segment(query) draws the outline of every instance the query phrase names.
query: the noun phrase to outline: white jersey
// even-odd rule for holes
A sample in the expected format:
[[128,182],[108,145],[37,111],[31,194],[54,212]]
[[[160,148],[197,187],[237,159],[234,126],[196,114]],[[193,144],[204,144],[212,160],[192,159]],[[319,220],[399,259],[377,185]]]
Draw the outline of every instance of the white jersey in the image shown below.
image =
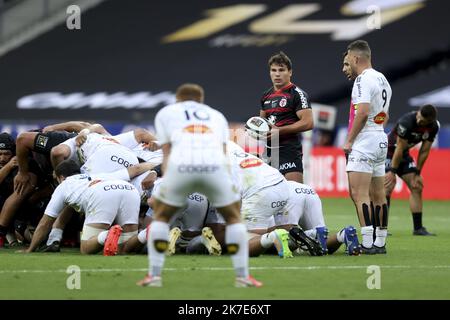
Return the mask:
[[159,149],[154,151],[150,151],[150,150],[146,148],[144,144],[140,144],[131,149],[136,155],[136,156],[142,159],[146,162],[154,164],[155,166],[161,164],[163,160],[163,156],[162,149]]
[[114,197],[114,191],[117,190],[130,192],[130,197],[133,197],[137,195],[136,189],[130,184],[122,180],[112,180],[106,175],[98,175],[91,177],[85,174],[78,174],[66,178],[55,190],[45,210],[46,215],[56,218],[64,207],[65,205],[69,205],[78,212],[84,212],[88,216],[95,216],[97,210],[101,210],[105,208],[95,206],[97,195],[106,192],[111,191],[109,197]]
[[[137,143],[134,138],[134,133],[132,138],[130,138],[130,133],[121,134],[116,136],[107,136],[96,133],[89,133],[85,142],[81,146],[80,148],[77,148],[75,138],[76,140],[76,136],[61,143],[70,148],[71,154],[69,158],[77,160],[82,164],[90,157],[100,148],[106,146],[111,146],[121,148],[126,148],[126,150],[130,150],[128,146],[130,139],[134,139],[136,143],[132,145],[135,147]],[[122,142],[125,144],[123,146]]]
[[164,107],[157,114],[155,118],[155,126],[159,144],[163,146],[170,143],[171,147],[170,155],[167,161],[167,166],[162,186],[152,195],[163,202],[176,207],[183,207],[186,203],[186,197],[194,192],[199,192],[206,195],[212,204],[218,208],[227,206],[239,200],[239,194],[233,183],[230,171],[228,158],[224,152],[224,144],[228,141],[229,133],[228,124],[224,116],[219,112],[206,105],[193,101],[184,101]]
[[390,85],[383,74],[371,68],[370,68],[363,71],[355,80],[352,91],[349,125],[349,131],[351,128],[358,108],[358,104],[365,103],[369,103],[370,105],[369,113],[367,121],[361,132],[370,131],[384,131],[383,124],[388,114],[392,92]]
[[265,163],[264,161],[253,155],[245,152],[241,147],[232,141],[227,141],[227,151],[233,166],[232,167],[235,175],[237,175],[237,179],[241,190],[242,198],[248,197],[267,187],[275,185],[281,182],[284,178],[282,174],[276,169]]
[[158,112],[155,118],[155,125],[157,137],[160,145],[171,143],[171,154],[183,157],[184,161],[202,162],[213,159],[205,159],[206,151],[212,151],[223,150],[223,144],[227,142],[229,137],[228,124],[224,116],[219,112],[204,104],[193,101],[186,101],[166,106]]

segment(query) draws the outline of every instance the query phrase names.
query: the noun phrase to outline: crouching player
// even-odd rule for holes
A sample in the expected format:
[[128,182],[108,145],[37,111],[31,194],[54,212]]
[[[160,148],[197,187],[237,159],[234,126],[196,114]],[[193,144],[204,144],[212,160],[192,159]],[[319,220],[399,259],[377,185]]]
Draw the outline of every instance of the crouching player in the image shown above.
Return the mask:
[[[66,204],[78,211],[84,212],[86,216],[82,232],[80,250],[84,254],[94,254],[104,249],[104,255],[116,255],[118,248],[118,242],[124,242],[137,233],[140,198],[138,191],[130,183],[117,179],[104,179],[100,174],[92,177],[85,174],[80,174],[80,168],[73,160],[61,162],[55,169],[55,178],[60,184],[55,190],[34,234],[31,244],[26,252],[33,252],[46,237],[53,223]],[[110,227],[115,220],[117,225]]]
[[349,255],[359,255],[361,250],[358,239],[356,230],[352,225],[344,228],[336,234],[328,237],[328,230],[325,224],[320,197],[316,193],[313,188],[307,185],[292,181],[288,181],[289,189],[289,196],[285,210],[275,216],[275,223],[278,228],[282,227],[288,230],[291,237],[301,249],[308,251],[310,254],[315,256],[319,255],[332,254],[344,243],[346,247],[346,253]]

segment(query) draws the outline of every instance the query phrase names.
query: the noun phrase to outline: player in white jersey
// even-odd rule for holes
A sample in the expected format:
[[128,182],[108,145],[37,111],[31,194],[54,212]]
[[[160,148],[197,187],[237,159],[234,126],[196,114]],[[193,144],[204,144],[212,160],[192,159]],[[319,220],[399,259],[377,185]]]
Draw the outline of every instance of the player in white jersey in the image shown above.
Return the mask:
[[346,245],[346,253],[350,255],[357,255],[360,253],[358,237],[355,228],[351,226],[346,227],[336,234],[328,236],[328,232],[323,215],[321,199],[312,187],[293,181],[287,181],[289,188],[289,197],[286,205],[285,210],[279,212],[275,217],[275,225],[289,230],[292,239],[295,240],[296,244],[314,256],[334,253],[343,243]]
[[194,192],[199,192],[206,195],[213,206],[217,208],[227,222],[225,239],[228,251],[231,256],[236,275],[235,286],[240,287],[259,286],[263,284],[250,277],[248,270],[248,243],[246,237],[246,229],[240,218],[240,198],[237,188],[232,181],[226,154],[226,145],[229,135],[228,123],[222,114],[203,103],[204,95],[203,89],[199,86],[194,84],[184,84],[177,89],[176,95],[177,103],[165,107],[158,112],[155,118],[155,125],[158,141],[162,147],[164,157],[162,168],[164,180],[161,186],[155,194],[153,221],[150,226],[148,243],[149,261],[149,274],[137,285],[148,286],[162,286],[161,274],[164,263],[169,237],[169,220],[178,210],[186,205],[186,197]]
[[228,141],[227,146],[227,150],[231,160],[234,164],[233,168],[235,177],[241,189],[242,203],[241,212],[247,228],[249,241],[249,252],[251,256],[257,256],[273,246],[277,249],[279,256],[283,258],[288,258],[293,257],[288,245],[289,235],[287,231],[283,229],[279,229],[268,232],[269,227],[273,226],[274,222],[274,217],[279,211],[284,209],[288,199],[289,190],[287,182],[283,175],[279,171],[265,163],[260,159],[255,156],[245,152],[241,147],[232,141]]
[[[354,80],[351,101],[349,125],[349,131],[343,149],[347,156],[347,166],[350,194],[356,208],[361,227],[362,241],[362,252],[366,254],[386,253],[385,246],[387,231],[387,223],[388,209],[385,196],[384,179],[384,165],[387,153],[388,140],[384,130],[384,126],[388,119],[388,112],[392,91],[390,86],[383,74],[373,69],[371,62],[371,51],[367,42],[362,40],[356,40],[349,45],[345,54],[343,64],[343,71],[349,80]],[[376,221],[376,241],[373,240],[373,221]]]
[[[113,255],[117,253],[119,241],[125,242],[132,236],[137,234],[140,201],[138,192],[131,184],[119,179],[112,179],[107,175],[101,175],[91,176],[79,173],[79,167],[73,160],[68,160],[59,164],[55,169],[55,177],[60,184],[56,188],[34,235],[30,246],[27,251],[33,252],[46,236],[53,222],[57,217],[66,204],[79,212],[84,212],[85,218],[81,240],[80,252],[86,254],[97,253],[104,246],[104,255]],[[129,170],[124,170],[124,179],[129,179]],[[118,224],[110,229],[114,221]]]

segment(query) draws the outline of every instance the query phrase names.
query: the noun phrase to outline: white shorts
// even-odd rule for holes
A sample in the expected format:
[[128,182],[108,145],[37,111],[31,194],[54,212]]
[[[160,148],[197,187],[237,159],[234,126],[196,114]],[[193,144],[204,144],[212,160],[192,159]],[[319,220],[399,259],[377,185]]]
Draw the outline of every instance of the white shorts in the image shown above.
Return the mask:
[[138,192],[130,183],[119,181],[102,181],[92,187],[93,191],[92,195],[85,213],[85,225],[99,223],[112,225],[114,221],[119,225],[134,224],[138,224],[140,204],[140,197]]
[[89,157],[81,168],[81,172],[85,173],[90,175],[98,173],[107,173],[116,171],[139,163],[136,155],[132,151],[125,147],[117,144],[118,145],[107,145],[99,147],[93,154]]
[[381,177],[385,175],[385,161],[387,154],[387,148],[388,144],[387,135],[382,131],[370,131],[359,133],[352,147],[352,151],[348,156],[348,160],[346,169],[347,173],[351,171],[369,173],[374,177]]
[[[204,194],[209,200],[214,207],[219,208],[227,206],[235,202],[240,200],[238,189],[232,181],[230,170],[224,161],[219,161],[225,156],[218,153],[204,159],[212,159],[211,163],[203,162],[204,163],[187,162],[177,159],[172,160],[172,155],[169,159],[163,181],[158,189],[154,191],[152,195],[159,200],[169,205],[177,207],[185,207],[188,195],[197,192]],[[214,158],[219,159],[214,162]]]
[[279,211],[283,211],[287,203],[289,192],[289,187],[286,181],[282,180],[281,182],[275,185],[264,188],[253,194],[248,197],[243,198],[242,201],[241,213],[248,230],[261,229],[266,229],[270,227],[272,223],[271,222],[273,218]]
[[291,202],[291,197],[288,201],[285,211],[278,213],[275,217],[275,225],[299,225],[305,230],[309,230],[318,227],[326,226],[325,225],[322,208],[322,204],[319,196],[316,194],[314,195],[308,195],[304,197],[304,201],[296,201],[295,197]]

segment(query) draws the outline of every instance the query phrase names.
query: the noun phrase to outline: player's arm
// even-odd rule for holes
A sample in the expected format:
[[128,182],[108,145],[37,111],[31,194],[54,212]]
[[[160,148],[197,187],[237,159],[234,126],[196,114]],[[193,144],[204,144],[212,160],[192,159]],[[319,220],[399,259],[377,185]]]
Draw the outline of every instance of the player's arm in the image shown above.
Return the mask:
[[[126,169],[130,178],[130,180],[137,176],[138,176],[148,171],[151,171],[155,166],[155,164],[147,162],[143,162],[136,165],[131,166]],[[156,174],[158,172],[154,171],[152,171]]]
[[424,140],[426,141],[423,141],[418,155],[417,164],[417,168],[419,175],[427,159],[431,150],[432,145],[432,141]]
[[279,135],[282,136],[288,134],[293,134],[311,130],[313,129],[314,125],[312,109],[308,108],[308,109],[297,110],[296,114],[299,119],[298,121],[292,124],[280,127],[276,127],[279,131]]
[[391,163],[391,171],[394,173],[398,172],[397,171],[403,156],[404,151],[408,149],[408,141],[398,136],[397,137],[396,146]]
[[17,137],[16,144],[16,155],[19,169],[17,174],[14,180],[14,191],[21,195],[23,193],[31,179],[29,169],[29,157],[30,153],[33,148],[35,138],[37,134],[36,132],[23,132]]
[[141,128],[138,128],[134,130],[134,132],[135,138],[138,143],[144,143],[149,150],[154,151],[160,148],[160,147],[156,141],[157,140],[155,136],[149,131],[145,129]]
[[166,171],[167,164],[171,149],[171,144],[169,143],[165,143],[167,144],[162,145],[163,157],[163,161],[161,167],[162,173],[163,175]]
[[68,122],[60,123],[47,126],[43,128],[42,132],[55,131],[79,132],[84,129],[92,125],[91,124],[87,122],[79,121],[70,121]]
[[29,247],[26,251],[28,253],[34,252],[37,248],[45,239],[49,233],[52,227],[53,223],[56,219],[45,214],[44,214],[41,219],[33,235],[30,246]]
[[0,168],[0,185],[4,180],[17,165],[17,160],[16,156],[15,156],[11,158],[9,162],[4,165],[4,166]]
[[357,111],[356,115],[354,119],[353,125],[347,137],[346,142],[343,149],[345,153],[350,153],[351,151],[352,146],[356,138],[361,131],[365,125],[368,119],[370,103],[361,103],[357,105]]

